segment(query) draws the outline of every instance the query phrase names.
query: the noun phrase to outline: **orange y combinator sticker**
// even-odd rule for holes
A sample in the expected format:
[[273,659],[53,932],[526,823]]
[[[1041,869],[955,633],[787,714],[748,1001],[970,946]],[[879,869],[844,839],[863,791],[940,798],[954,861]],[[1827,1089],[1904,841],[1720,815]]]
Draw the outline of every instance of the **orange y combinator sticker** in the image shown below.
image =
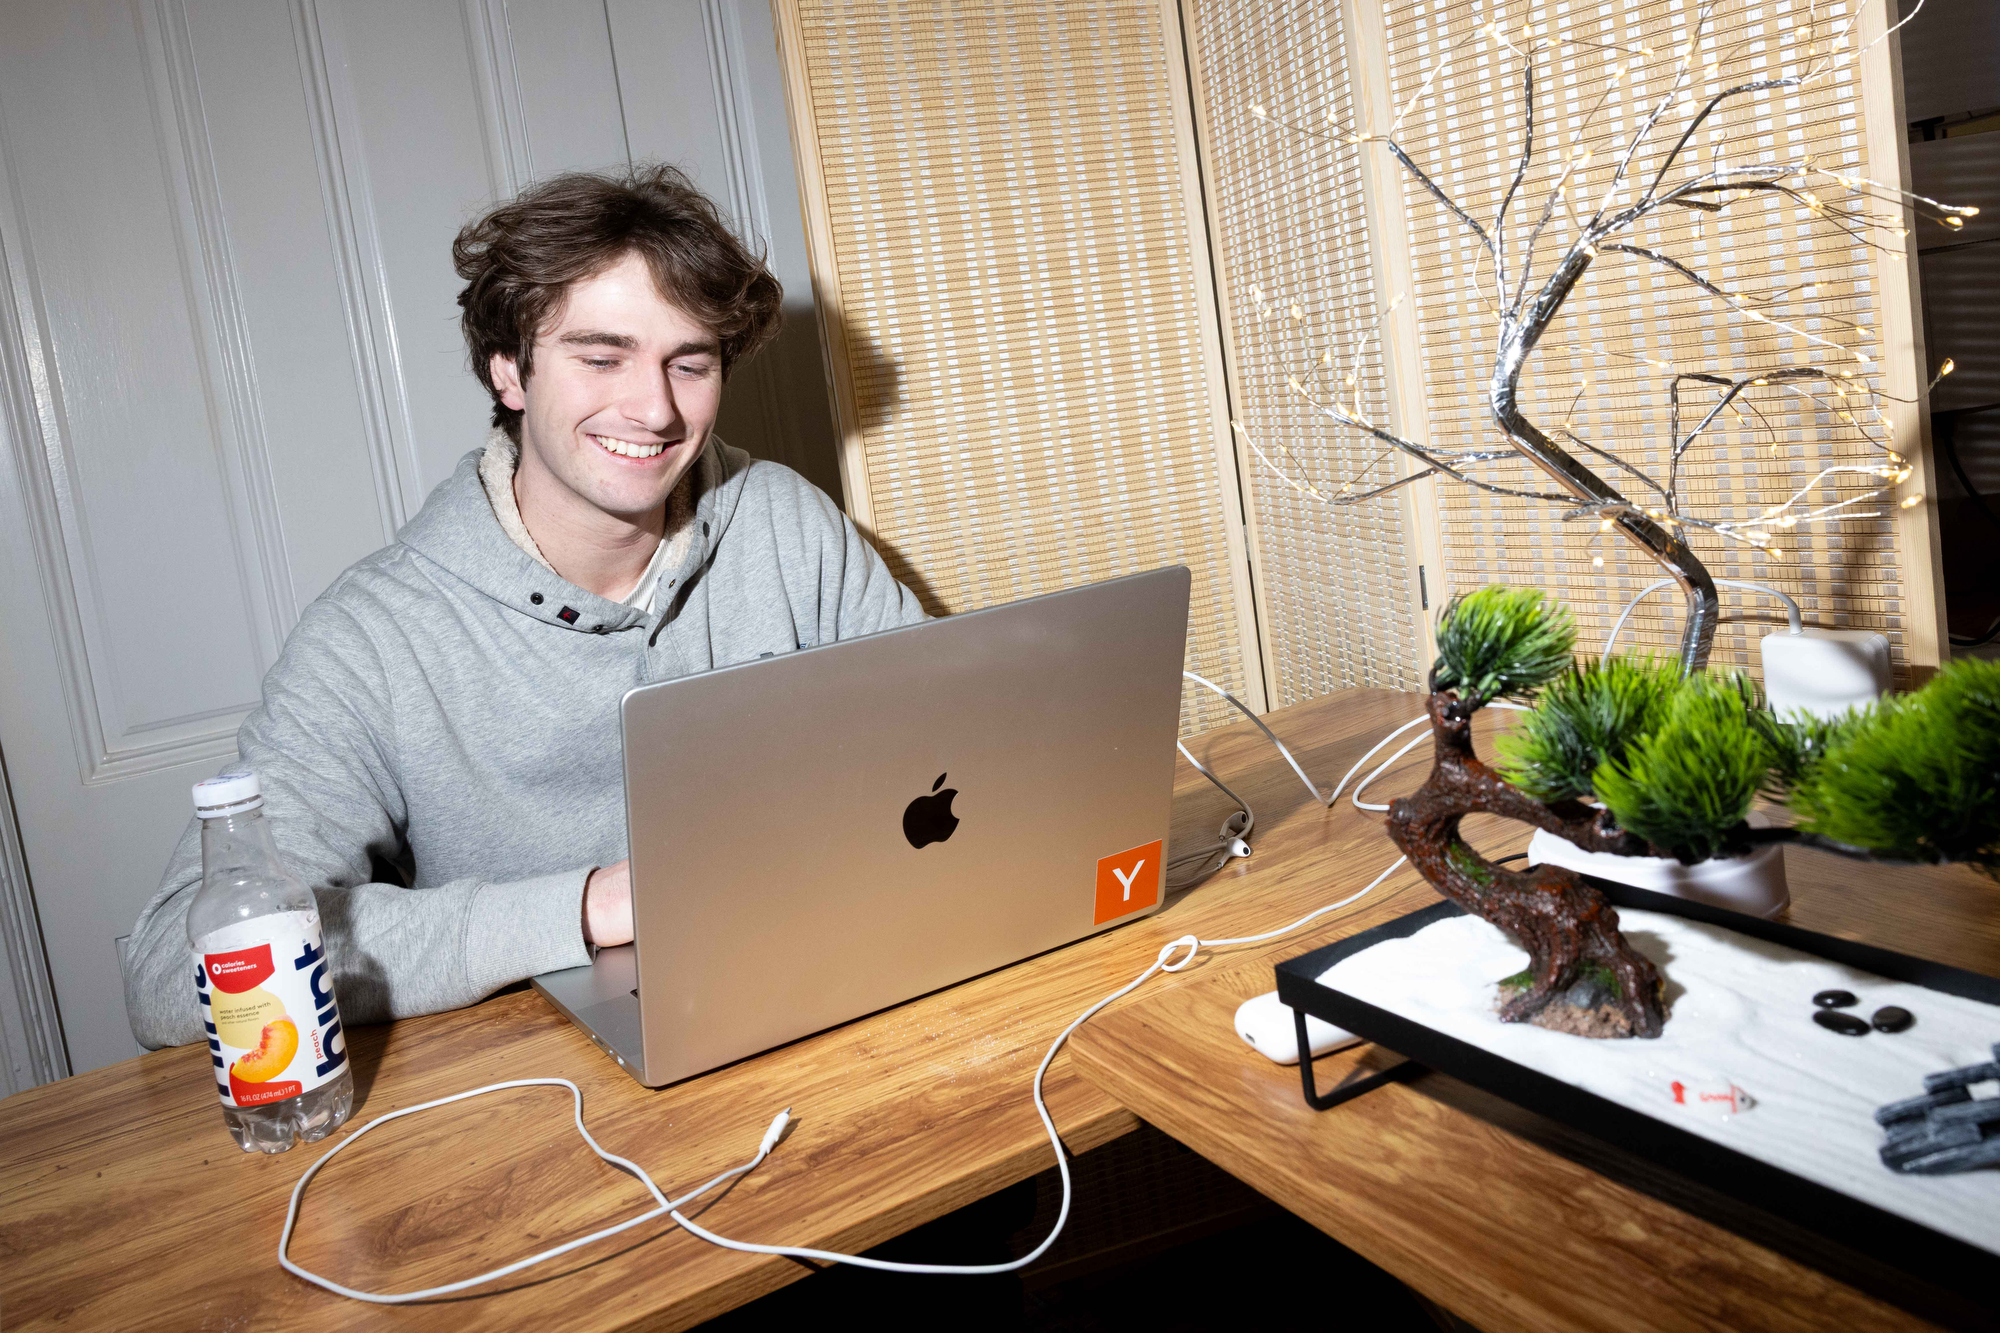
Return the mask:
[[1159,901],[1163,842],[1156,841],[1098,860],[1097,868],[1094,924],[1102,924],[1115,918],[1151,907]]

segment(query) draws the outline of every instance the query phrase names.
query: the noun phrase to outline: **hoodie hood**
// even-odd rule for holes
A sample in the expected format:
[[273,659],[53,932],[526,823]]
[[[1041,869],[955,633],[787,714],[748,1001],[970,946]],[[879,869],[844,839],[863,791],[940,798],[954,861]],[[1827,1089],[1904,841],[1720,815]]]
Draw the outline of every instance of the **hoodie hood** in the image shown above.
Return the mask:
[[482,448],[465,454],[451,476],[432,491],[419,513],[397,534],[397,542],[496,602],[536,620],[585,633],[610,633],[672,618],[689,587],[708,566],[739,504],[750,457],[712,436],[669,502],[669,560],[661,575],[661,612],[656,617],[580,588],[559,576],[540,554],[512,502],[511,479],[519,448],[497,427]]

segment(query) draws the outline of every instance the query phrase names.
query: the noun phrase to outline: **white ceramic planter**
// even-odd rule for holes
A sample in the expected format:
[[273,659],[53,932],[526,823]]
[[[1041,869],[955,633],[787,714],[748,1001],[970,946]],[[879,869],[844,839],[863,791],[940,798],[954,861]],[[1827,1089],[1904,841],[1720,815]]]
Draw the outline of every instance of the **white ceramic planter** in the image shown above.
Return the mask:
[[1771,917],[1790,904],[1781,846],[1772,843],[1744,857],[1714,858],[1689,867],[1671,858],[1631,857],[1585,851],[1559,836],[1537,829],[1527,849],[1528,866],[1549,863],[1632,886],[1697,901],[1763,918]]

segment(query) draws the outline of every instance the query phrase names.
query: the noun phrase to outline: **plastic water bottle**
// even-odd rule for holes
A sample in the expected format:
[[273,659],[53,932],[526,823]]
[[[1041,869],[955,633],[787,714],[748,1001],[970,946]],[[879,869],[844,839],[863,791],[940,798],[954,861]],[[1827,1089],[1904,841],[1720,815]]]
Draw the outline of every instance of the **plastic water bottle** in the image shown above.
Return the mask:
[[353,1086],[314,895],[280,863],[265,816],[259,778],[249,770],[236,770],[194,785],[193,799],[202,824],[203,883],[186,916],[187,933],[195,955],[196,986],[225,1121],[238,1145],[246,1152],[279,1153],[326,1136],[346,1120],[352,1110]]

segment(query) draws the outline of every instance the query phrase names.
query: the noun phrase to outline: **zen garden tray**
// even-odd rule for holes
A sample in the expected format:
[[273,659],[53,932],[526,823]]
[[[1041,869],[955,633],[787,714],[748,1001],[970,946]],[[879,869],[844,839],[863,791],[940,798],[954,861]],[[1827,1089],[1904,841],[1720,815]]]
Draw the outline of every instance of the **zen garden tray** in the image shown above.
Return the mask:
[[[1591,880],[1617,908],[1628,940],[1662,967],[1671,1014],[1658,1039],[1594,1040],[1501,1021],[1492,1013],[1496,982],[1525,964],[1525,955],[1490,925],[1446,901],[1278,965],[1278,991],[1283,1002],[1533,1113],[1507,1129],[1920,1315],[1959,1329],[2000,1329],[2000,1169],[1909,1175],[1883,1164],[1876,1109],[1951,1082],[1940,1073],[1956,1066],[1959,1085],[1990,1077],[2000,1052],[2000,979],[1640,889]],[[1865,1020],[1878,1008],[1900,1006],[1916,1020],[1904,1031],[1844,1035],[1815,1020],[1816,996],[1848,994],[1843,1011]],[[1978,1120],[2000,1104],[1953,1091],[1947,1096]],[[1309,1055],[1301,1064],[1309,1100],[1315,1099]]]

